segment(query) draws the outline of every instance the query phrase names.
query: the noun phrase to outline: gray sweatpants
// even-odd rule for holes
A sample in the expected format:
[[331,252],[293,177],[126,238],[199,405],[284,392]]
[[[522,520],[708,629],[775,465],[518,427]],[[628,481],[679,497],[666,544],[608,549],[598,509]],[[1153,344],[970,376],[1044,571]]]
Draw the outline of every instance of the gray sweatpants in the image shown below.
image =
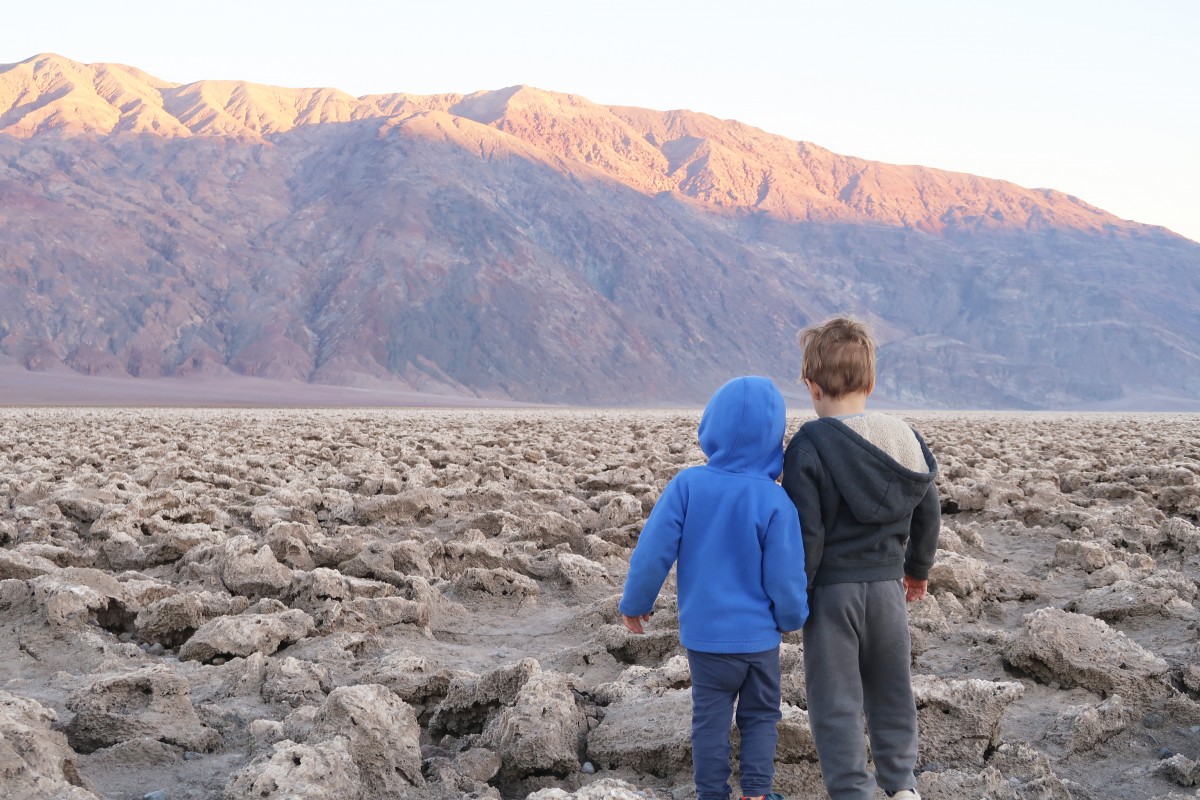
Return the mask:
[[[864,583],[845,583],[814,587],[810,597],[810,615],[803,630],[805,680],[810,722],[826,788],[832,800],[872,800],[876,785],[889,792],[915,787],[914,771],[917,755],[917,720],[910,675],[910,644],[904,588],[899,580]],[[876,771],[874,781],[867,769],[866,741],[863,735],[864,714]]]

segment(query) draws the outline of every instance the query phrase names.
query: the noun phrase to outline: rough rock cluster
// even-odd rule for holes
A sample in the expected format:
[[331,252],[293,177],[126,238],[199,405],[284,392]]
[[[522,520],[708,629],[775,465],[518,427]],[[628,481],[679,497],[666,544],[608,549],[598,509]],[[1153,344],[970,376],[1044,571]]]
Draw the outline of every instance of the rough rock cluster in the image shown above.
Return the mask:
[[[689,672],[678,639],[671,578],[644,637],[620,627],[616,601],[640,526],[670,476],[703,458],[695,442],[696,413],[553,411],[155,411],[81,410],[0,411],[0,612],[0,657],[7,681],[0,693],[0,781],[13,797],[76,799],[137,796],[163,788],[171,798],[518,798],[590,800],[691,797]],[[914,418],[942,464],[943,532],[929,597],[909,608],[921,742],[918,786],[926,798],[1183,798],[1200,779],[1200,611],[1200,420],[1194,417],[926,415]],[[820,794],[819,769],[809,727],[798,636],[788,636],[782,649],[785,708],[780,728],[777,789],[797,798]]]

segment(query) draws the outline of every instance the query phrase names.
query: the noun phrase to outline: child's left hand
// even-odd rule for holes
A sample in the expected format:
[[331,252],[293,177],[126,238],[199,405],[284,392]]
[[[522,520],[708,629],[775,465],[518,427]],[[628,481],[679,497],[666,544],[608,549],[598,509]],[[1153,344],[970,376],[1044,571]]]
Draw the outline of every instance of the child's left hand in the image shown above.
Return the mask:
[[647,622],[651,619],[653,613],[646,614],[634,617],[622,615],[622,621],[627,629],[636,634],[644,634],[644,629],[642,623]]

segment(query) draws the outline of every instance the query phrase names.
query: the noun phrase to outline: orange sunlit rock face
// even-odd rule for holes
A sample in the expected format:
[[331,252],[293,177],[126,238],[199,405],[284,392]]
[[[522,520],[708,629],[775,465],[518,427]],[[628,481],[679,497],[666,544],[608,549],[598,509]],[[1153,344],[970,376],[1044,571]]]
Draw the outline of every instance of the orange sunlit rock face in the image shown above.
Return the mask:
[[[417,96],[400,93],[356,98],[331,88],[294,89],[231,81],[205,81],[184,85],[165,82],[134,68],[112,64],[82,64],[48,53],[14,65],[0,75],[0,132],[23,138],[54,131],[72,134],[150,133],[161,137],[218,136],[252,142],[307,126],[375,119],[395,122],[445,111],[440,124],[406,128],[489,150],[515,148],[524,155],[587,165],[643,192],[674,191],[721,208],[752,208],[795,219],[871,221],[937,231],[966,219],[993,227],[1023,227],[1032,223],[1088,229],[1129,224],[1065,195],[934,169],[890,165],[837,155],[810,143],[793,141],[742,124],[688,111],[663,112],[594,104],[581,97],[522,86],[468,95]],[[508,134],[497,138],[471,122]]]

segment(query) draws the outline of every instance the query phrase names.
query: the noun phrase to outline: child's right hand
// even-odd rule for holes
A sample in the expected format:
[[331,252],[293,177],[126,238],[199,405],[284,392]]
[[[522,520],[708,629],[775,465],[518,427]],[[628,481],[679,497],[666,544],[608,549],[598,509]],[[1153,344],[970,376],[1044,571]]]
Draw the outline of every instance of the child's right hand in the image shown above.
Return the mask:
[[906,596],[906,602],[915,602],[921,600],[926,596],[928,587],[928,580],[919,580],[906,575],[902,578]]
[[622,621],[627,629],[636,634],[644,634],[644,629],[642,623],[647,622],[652,618],[652,612],[635,617],[627,616],[622,614]]

